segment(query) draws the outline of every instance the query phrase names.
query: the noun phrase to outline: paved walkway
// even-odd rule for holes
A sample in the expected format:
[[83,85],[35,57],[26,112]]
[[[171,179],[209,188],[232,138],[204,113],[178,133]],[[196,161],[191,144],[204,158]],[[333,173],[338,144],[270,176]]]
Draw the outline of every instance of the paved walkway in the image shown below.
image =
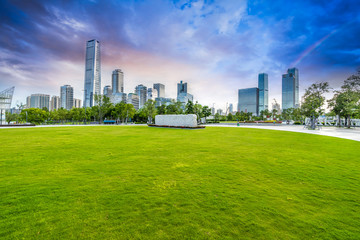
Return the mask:
[[252,124],[254,125],[241,124],[238,126],[235,124],[231,125],[225,124],[211,124],[205,126],[214,127],[227,127],[250,128],[254,128],[263,129],[276,130],[296,132],[306,133],[311,134],[315,134],[335,137],[347,139],[358,141],[360,141],[360,130],[359,128],[353,129],[355,128],[348,129],[344,128],[332,127],[322,127],[319,131],[318,129],[314,130],[310,130],[306,129],[303,125],[270,125]]
[[[349,129],[333,127],[324,127],[319,130],[310,130],[306,129],[301,125],[277,125],[245,124],[241,124],[238,127],[235,123],[233,124],[209,124],[205,127],[228,127],[249,128],[253,128],[275,130],[298,132],[312,134],[316,134],[320,135],[329,136],[347,139],[358,141],[360,141],[360,129],[358,128],[354,129],[354,128]],[[1,127],[0,129],[11,129],[28,128],[51,127],[71,127],[94,126],[100,126],[98,125],[39,125],[41,126],[17,127]],[[105,125],[107,126],[146,126],[146,124],[130,124],[128,125]]]

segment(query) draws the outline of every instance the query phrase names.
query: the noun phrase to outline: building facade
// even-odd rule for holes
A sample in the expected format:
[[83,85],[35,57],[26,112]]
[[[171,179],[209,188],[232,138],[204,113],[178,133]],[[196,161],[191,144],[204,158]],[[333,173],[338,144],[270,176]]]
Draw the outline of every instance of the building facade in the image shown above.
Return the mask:
[[282,77],[282,109],[294,108],[298,108],[299,106],[299,72],[297,68],[292,68],[287,70],[287,74],[283,74]]
[[110,97],[112,94],[112,89],[110,85],[106,85],[103,89],[103,95],[104,95],[108,97]]
[[77,108],[81,108],[81,99],[74,99],[74,107]]
[[157,95],[158,93],[157,97],[161,98],[165,98],[165,85],[164,85],[160,83],[156,83],[154,84],[153,85],[153,89],[156,89],[157,91]]
[[41,109],[45,107],[48,109],[49,109],[50,101],[50,95],[44,94],[32,94],[30,97],[30,108],[37,108]]
[[268,110],[268,74],[264,73],[260,73],[258,76],[258,80],[259,96],[259,114],[261,111]]
[[137,111],[139,108],[139,96],[137,94],[133,93],[129,93],[127,98],[127,102],[125,103],[130,104],[132,104]]
[[60,104],[61,108],[63,108],[69,110],[74,106],[73,89],[74,88],[69,85],[65,85],[60,87]]
[[259,112],[259,88],[248,88],[244,89],[239,89],[238,92],[238,111],[241,112],[241,111],[247,113],[251,112],[254,115],[258,116]]
[[147,100],[156,100],[154,99],[158,98],[158,93],[156,89],[152,88],[148,88],[147,91]]
[[50,102],[50,111],[58,110],[60,107],[60,97],[58,96],[52,96]]
[[135,94],[138,95],[139,101],[138,109],[142,108],[144,105],[147,99],[147,87],[141,84],[135,87]]
[[113,94],[118,93],[123,93],[124,91],[124,73],[120,70],[122,69],[115,69],[112,73],[112,90]]
[[95,94],[101,94],[101,73],[100,50],[100,42],[94,39],[86,42],[86,48],[85,69],[84,92],[84,99],[83,103],[84,107],[92,107],[94,104],[94,98]]
[[182,82],[184,81],[179,81],[181,82],[177,84],[177,101],[184,103],[187,103],[189,101],[193,101],[193,95],[188,93],[188,88],[187,83]]

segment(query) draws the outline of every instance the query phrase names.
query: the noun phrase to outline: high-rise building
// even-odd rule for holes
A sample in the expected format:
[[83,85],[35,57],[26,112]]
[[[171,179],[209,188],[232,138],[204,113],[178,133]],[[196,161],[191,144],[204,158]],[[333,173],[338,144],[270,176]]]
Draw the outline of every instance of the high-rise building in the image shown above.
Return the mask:
[[215,108],[213,107],[211,107],[211,115],[215,115]]
[[244,89],[239,89],[238,92],[238,112],[242,111],[246,113],[250,112],[254,115],[258,116],[259,112],[259,89],[257,88],[248,88]]
[[182,82],[184,81],[179,81],[181,82],[177,84],[177,101],[184,103],[187,103],[189,101],[193,101],[193,95],[188,93],[187,90],[187,83]]
[[74,88],[69,85],[65,85],[60,87],[60,104],[61,108],[63,108],[69,110],[74,106],[73,89]]
[[122,69],[115,69],[112,73],[112,88],[113,94],[122,92],[123,94],[124,90],[124,73],[120,70]]
[[103,95],[108,96],[106,97],[110,97],[112,94],[112,89],[110,85],[106,85],[103,90]]
[[74,107],[77,108],[81,108],[81,99],[76,99],[75,97],[74,102]]
[[157,90],[152,88],[148,88],[147,91],[147,100],[156,100],[154,99],[158,98],[158,94]]
[[30,97],[30,108],[39,108],[41,109],[45,107],[48,109],[49,109],[50,95],[44,94],[32,94]]
[[264,73],[260,73],[258,76],[258,80],[259,96],[259,114],[261,111],[268,110],[268,74]]
[[231,102],[229,105],[229,113],[233,113],[233,104]]
[[282,77],[282,109],[294,108],[298,108],[299,106],[299,72],[297,68],[292,68],[287,70],[287,74],[283,74]]
[[110,102],[114,104],[117,104],[121,102],[125,102],[126,104],[127,99],[127,95],[128,94],[124,93],[119,92],[119,93],[112,94],[110,97]]
[[86,47],[85,70],[84,93],[84,99],[83,103],[84,107],[92,107],[94,104],[94,98],[95,94],[101,94],[101,74],[100,51],[100,42],[94,39],[87,42]]
[[26,99],[26,108],[31,108],[31,96],[28,96]]
[[135,94],[137,94],[139,98],[139,104],[138,109],[142,108],[144,105],[147,99],[147,87],[141,84],[135,87]]
[[129,93],[128,96],[127,100],[127,104],[132,104],[137,111],[139,108],[139,96],[133,93]]
[[58,96],[52,96],[50,102],[50,111],[57,110],[60,108],[60,97]]
[[157,98],[158,97],[161,98],[165,98],[165,85],[164,85],[160,83],[157,83],[153,84],[153,89],[156,89],[158,94]]

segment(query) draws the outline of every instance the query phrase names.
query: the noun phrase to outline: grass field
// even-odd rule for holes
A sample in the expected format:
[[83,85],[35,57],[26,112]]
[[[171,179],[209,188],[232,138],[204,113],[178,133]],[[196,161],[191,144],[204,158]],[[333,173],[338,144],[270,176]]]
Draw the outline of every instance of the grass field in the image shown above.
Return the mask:
[[360,239],[360,143],[355,141],[300,133],[240,128],[209,128],[198,130],[151,128],[143,126],[133,127],[101,126],[97,127],[67,127],[12,129],[0,129],[0,239],[206,239]]

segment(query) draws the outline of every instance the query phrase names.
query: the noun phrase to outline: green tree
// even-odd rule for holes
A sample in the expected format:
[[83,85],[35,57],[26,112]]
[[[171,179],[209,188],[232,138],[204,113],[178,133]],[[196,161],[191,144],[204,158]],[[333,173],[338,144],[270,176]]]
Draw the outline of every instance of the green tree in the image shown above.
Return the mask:
[[148,120],[148,124],[152,124],[153,123],[153,119],[154,119],[157,112],[156,113],[155,101],[151,100],[148,100],[144,105],[144,110],[147,116]]
[[185,113],[188,114],[193,114],[195,113],[194,109],[194,105],[192,101],[189,100],[185,107]]
[[24,109],[21,113],[21,118],[25,120],[27,119],[28,122],[35,124],[39,124],[43,123],[47,120],[48,116],[47,112],[41,109],[35,108],[30,108],[28,109]]
[[102,123],[103,121],[104,116],[109,112],[110,112],[110,108],[112,104],[110,103],[110,99],[106,95],[96,94],[95,93],[94,100],[97,107],[98,113],[99,122]]
[[197,117],[197,122],[200,123],[201,121],[202,115],[203,117],[202,112],[202,105],[197,102],[196,103],[194,106],[194,113]]
[[206,122],[206,118],[210,116],[211,114],[211,110],[208,106],[204,106],[202,109],[202,114],[205,118],[205,122]]
[[10,124],[11,121],[16,121],[17,119],[17,115],[19,114],[13,113],[9,112],[11,111],[6,111],[5,114],[5,119],[8,124]]
[[324,94],[329,91],[329,84],[326,82],[321,82],[323,83],[313,84],[308,88],[305,91],[302,102],[301,109],[303,115],[310,118],[310,127],[311,129],[315,129],[315,124],[316,120],[320,115],[324,113],[324,109],[322,108],[325,102],[325,99]]
[[232,113],[229,113],[227,116],[227,121],[233,121],[234,119],[234,117]]

